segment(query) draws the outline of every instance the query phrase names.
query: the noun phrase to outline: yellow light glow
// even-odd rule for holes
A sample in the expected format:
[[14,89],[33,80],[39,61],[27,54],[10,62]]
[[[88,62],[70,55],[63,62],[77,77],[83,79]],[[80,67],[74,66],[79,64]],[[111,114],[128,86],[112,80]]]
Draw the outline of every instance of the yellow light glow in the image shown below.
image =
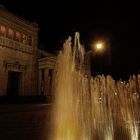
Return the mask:
[[99,42],[96,46],[97,49],[101,49],[102,48],[102,44],[100,43]]
[[98,52],[99,51],[103,50],[104,46],[103,43],[97,43],[95,44],[95,48]]

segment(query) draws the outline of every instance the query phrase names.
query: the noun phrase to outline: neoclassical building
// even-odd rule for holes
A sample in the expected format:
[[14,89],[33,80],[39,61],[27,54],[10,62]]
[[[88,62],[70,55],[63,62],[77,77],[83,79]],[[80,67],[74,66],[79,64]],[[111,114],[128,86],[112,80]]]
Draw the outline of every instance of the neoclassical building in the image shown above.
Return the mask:
[[0,96],[28,96],[45,95],[49,95],[52,93],[54,70],[56,58],[54,55],[38,49],[38,31],[39,29],[37,24],[23,19],[1,7],[0,10]]

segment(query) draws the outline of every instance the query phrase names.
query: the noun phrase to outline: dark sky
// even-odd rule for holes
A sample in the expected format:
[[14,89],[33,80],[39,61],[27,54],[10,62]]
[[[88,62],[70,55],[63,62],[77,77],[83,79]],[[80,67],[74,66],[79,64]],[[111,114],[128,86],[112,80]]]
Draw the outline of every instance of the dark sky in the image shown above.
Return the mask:
[[104,73],[109,73],[116,77],[119,76],[121,77],[130,75],[134,73],[137,74],[140,70],[140,37],[139,33],[140,24],[139,20],[140,16],[140,11],[137,3],[121,2],[116,2],[105,0],[106,1],[95,0],[91,2],[85,1],[86,2],[70,1],[64,1],[66,2],[58,1],[51,1],[51,2],[43,0],[38,1],[34,0],[33,4],[29,3],[29,0],[27,2],[26,0],[14,1],[2,0],[1,4],[5,5],[5,8],[11,11],[28,20],[33,21],[38,23],[40,28],[39,35],[39,44],[46,50],[50,52],[54,52],[62,47],[62,44],[69,35],[73,36],[75,31],[79,31],[81,35],[81,40],[84,44],[87,50],[89,50],[90,43],[97,38],[104,38],[108,40],[111,51],[111,58],[112,62],[110,68],[105,69],[102,61],[100,59],[100,64],[102,68]]

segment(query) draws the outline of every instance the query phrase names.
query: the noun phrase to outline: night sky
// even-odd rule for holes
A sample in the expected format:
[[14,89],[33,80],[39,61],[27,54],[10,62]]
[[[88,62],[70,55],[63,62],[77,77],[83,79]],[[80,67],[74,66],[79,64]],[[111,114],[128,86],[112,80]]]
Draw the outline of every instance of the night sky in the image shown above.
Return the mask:
[[115,78],[121,77],[125,79],[129,77],[129,75],[136,74],[140,72],[140,34],[139,30],[140,26],[139,19],[140,17],[138,3],[121,2],[103,1],[95,0],[91,2],[85,1],[86,2],[67,1],[63,2],[51,1],[52,2],[46,1],[47,2],[36,1],[32,4],[25,0],[23,1],[21,0],[16,2],[3,0],[1,4],[5,6],[5,8],[14,13],[30,21],[33,21],[39,24],[40,31],[39,32],[39,47],[43,49],[53,53],[62,48],[62,44],[69,35],[74,36],[74,31],[79,31],[81,36],[81,41],[85,46],[86,50],[90,50],[90,46],[92,41],[96,39],[104,39],[108,40],[111,52],[110,51],[111,64],[107,66],[107,62],[101,60],[104,58],[100,56],[100,61],[96,60],[96,56],[94,59],[95,66],[92,72],[94,75],[103,73],[110,74]]

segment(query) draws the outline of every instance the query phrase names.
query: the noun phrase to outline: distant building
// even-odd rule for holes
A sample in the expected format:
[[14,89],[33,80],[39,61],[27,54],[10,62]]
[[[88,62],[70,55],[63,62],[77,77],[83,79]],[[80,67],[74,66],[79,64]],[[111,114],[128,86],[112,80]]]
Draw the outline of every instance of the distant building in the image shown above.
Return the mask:
[[38,29],[39,31],[38,24],[27,21],[8,11],[2,7],[0,7],[0,96],[27,96],[46,95],[50,95],[52,91],[53,82],[53,75],[55,63],[55,56],[44,51],[39,50],[38,47]]

